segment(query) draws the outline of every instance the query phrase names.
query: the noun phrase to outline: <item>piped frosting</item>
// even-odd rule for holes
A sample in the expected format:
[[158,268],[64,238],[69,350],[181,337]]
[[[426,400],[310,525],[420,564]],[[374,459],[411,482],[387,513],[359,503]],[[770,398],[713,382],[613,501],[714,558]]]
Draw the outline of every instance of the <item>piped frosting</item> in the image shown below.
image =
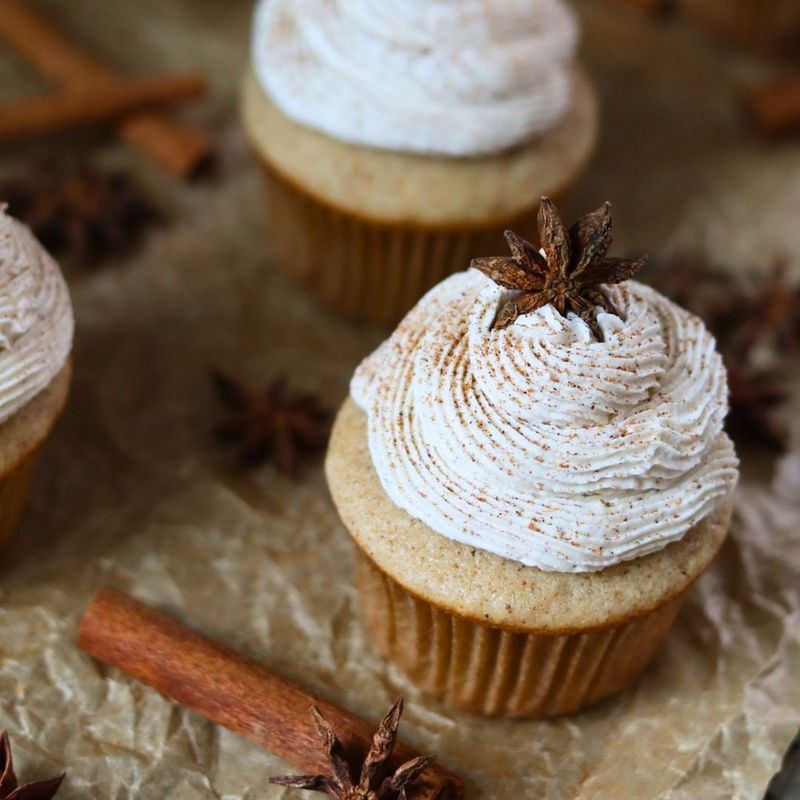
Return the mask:
[[262,86],[280,109],[291,119],[349,143],[409,152],[469,156],[499,151],[551,130],[567,112],[572,98],[572,68],[578,37],[575,16],[562,0],[349,0],[260,0],[255,12],[252,45],[253,65]]
[[0,423],[4,422],[46,387],[65,364],[71,350],[73,333],[73,314],[68,289],[58,266],[25,225],[9,216],[0,204]]
[[358,368],[351,383],[351,394],[368,416],[369,449],[379,480],[393,502],[444,536],[541,569],[566,572],[594,571],[659,550],[682,536],[730,492],[737,479],[737,458],[722,428],[727,409],[727,378],[713,338],[700,320],[645,285],[632,281],[605,289],[624,319],[598,310],[604,341],[596,341],[587,324],[573,314],[565,318],[548,305],[501,330],[491,330],[499,302],[508,293],[473,269],[444,280],[421,300],[389,339]]

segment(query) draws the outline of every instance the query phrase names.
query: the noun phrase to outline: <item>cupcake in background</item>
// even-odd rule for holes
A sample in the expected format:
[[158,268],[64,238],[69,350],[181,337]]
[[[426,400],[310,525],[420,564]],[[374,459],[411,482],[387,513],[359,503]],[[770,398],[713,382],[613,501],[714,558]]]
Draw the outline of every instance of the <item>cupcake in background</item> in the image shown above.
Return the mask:
[[0,547],[7,544],[22,515],[29,490],[38,451],[53,427],[65,404],[70,384],[70,355],[73,333],[73,313],[68,289],[57,264],[38,242],[28,228],[8,215],[0,204]]
[[605,257],[612,237],[608,204],[566,232],[552,204],[542,198],[541,251],[509,233],[510,256],[475,259],[476,268],[450,276],[424,296],[388,340],[357,369],[332,434],[325,469],[333,500],[357,547],[357,575],[364,616],[379,649],[420,686],[465,709],[495,715],[539,717],[572,712],[620,691],[638,676],[662,644],[690,587],[712,562],[728,531],[738,461],[723,428],[728,403],[725,371],[713,338],[700,320],[645,285],[628,280],[643,263]]
[[495,251],[507,226],[530,234],[541,194],[561,197],[581,173],[593,149],[597,133],[596,95],[576,60],[578,23],[563,0],[408,0],[402,4],[369,0],[260,0],[255,12],[251,62],[243,86],[244,126],[262,165],[267,187],[269,241],[279,263],[314,294],[347,316],[395,323],[429,287],[465,265],[472,255]]
[[687,11],[700,22],[725,38],[756,49],[790,52],[800,47],[800,2],[796,0],[680,0]]

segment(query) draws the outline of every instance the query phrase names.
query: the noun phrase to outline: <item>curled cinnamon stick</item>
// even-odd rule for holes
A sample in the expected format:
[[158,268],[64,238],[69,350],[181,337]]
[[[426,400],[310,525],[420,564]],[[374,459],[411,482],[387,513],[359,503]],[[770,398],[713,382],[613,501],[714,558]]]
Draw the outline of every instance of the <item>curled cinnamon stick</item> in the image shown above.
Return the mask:
[[754,126],[759,133],[766,136],[776,136],[800,130],[800,74],[794,74],[769,83],[751,88],[745,95],[745,106]]
[[110,120],[143,108],[190,98],[198,95],[205,90],[205,82],[200,76],[188,75],[135,79],[94,85],[83,91],[69,90],[16,101],[0,105],[0,140],[39,134],[93,122]]
[[[43,75],[68,90],[84,91],[87,86],[120,80],[121,76],[60,32],[44,15],[37,12],[23,0],[0,0],[0,36]],[[121,137],[168,171],[180,178],[192,178],[204,170],[213,160],[213,146],[206,134],[159,111],[141,110],[125,116],[116,123]]]
[[[213,721],[254,741],[307,773],[325,773],[329,769],[309,714],[310,706],[316,705],[333,727],[347,752],[362,758],[367,752],[374,729],[370,725],[327,702],[318,699],[233,650],[216,643],[165,615],[118,591],[106,587],[100,590],[86,612],[78,637],[78,645],[92,656],[117,668]],[[456,800],[463,796],[463,781],[435,762],[427,768],[409,791],[409,800]],[[398,741],[390,764],[393,769],[416,754]]]

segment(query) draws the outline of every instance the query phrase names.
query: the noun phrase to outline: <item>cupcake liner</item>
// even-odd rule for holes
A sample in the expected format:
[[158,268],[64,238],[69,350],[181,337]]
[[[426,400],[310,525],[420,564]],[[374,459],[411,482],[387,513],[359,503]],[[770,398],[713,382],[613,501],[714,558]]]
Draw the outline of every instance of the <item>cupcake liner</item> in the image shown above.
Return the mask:
[[654,610],[623,623],[603,629],[565,635],[513,632],[463,619],[416,597],[379,569],[365,554],[356,552],[356,576],[366,622],[381,653],[401,668],[415,684],[466,710],[494,716],[525,717],[546,717],[575,711],[612,695],[633,682],[652,658],[669,632],[685,595],[685,591]]
[[700,22],[724,37],[749,46],[759,48],[775,48],[785,50],[800,43],[800,4],[795,0],[683,0],[685,8]]
[[35,470],[39,449],[38,447],[27,454],[0,478],[0,551],[8,545],[15,530],[19,524],[24,512]]
[[448,275],[467,268],[472,257],[506,251],[501,232],[510,226],[527,238],[536,237],[535,215],[539,208],[533,208],[522,215],[481,226],[426,227],[422,225],[390,224],[365,218],[329,205],[288,182],[262,159],[267,201],[267,226],[270,245],[277,260],[287,272],[317,298],[341,313],[357,319],[387,324],[398,322],[425,292]]
[[0,510],[0,550],[7,546],[24,513],[41,447],[47,439],[63,409],[68,395],[71,380],[72,364],[70,359],[45,388],[21,409],[0,425]]

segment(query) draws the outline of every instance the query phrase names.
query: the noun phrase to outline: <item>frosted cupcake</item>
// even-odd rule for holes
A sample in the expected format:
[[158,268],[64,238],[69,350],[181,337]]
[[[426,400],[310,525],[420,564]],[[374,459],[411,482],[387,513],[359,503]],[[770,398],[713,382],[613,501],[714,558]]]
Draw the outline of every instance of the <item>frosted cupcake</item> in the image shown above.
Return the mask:
[[661,645],[689,588],[713,560],[728,530],[738,460],[722,427],[727,410],[727,378],[713,339],[701,321],[645,285],[627,280],[643,263],[605,257],[612,237],[609,205],[583,219],[567,233],[546,197],[540,215],[542,252],[510,233],[511,257],[476,259],[475,268],[449,277],[423,297],[388,340],[358,368],[334,428],[325,468],[333,499],[357,546],[357,573],[364,614],[379,648],[421,686],[466,709],[497,715],[544,716],[573,711],[615,693],[633,681]]
[[790,52],[800,46],[800,2],[796,0],[681,0],[687,11],[705,25],[724,37],[745,45],[761,49]]
[[366,0],[261,0],[255,13],[251,64],[243,86],[244,127],[264,169],[267,187],[269,240],[278,261],[313,293],[342,312],[364,319],[396,322],[433,284],[462,267],[472,255],[494,252],[509,224],[524,233],[533,227],[540,194],[562,195],[585,167],[597,136],[596,96],[575,60],[578,32],[575,17],[562,0],[409,0],[400,4]]
[[67,286],[56,263],[40,245],[26,226],[6,214],[4,207],[0,204],[0,547],[7,543],[21,517],[28,494],[38,451],[58,418],[66,401],[70,380],[70,355],[73,333],[73,314]]

